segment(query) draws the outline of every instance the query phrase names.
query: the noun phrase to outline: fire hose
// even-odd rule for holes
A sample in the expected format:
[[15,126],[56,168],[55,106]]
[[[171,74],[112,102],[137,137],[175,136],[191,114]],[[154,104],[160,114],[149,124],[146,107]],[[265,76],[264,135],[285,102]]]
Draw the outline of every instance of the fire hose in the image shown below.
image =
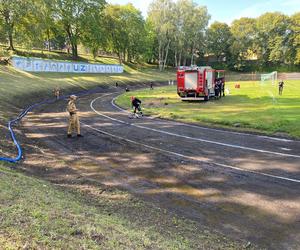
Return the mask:
[[[69,97],[71,95],[65,95],[63,96],[62,96],[57,99],[47,99],[33,104],[22,110],[22,111],[16,118],[9,121],[7,126],[12,140],[17,149],[17,155],[15,158],[5,157],[0,157],[0,161],[3,161],[11,163],[15,163],[19,161],[23,158],[23,151],[21,146],[17,140],[16,137],[13,127],[21,121],[28,113],[29,112],[36,108],[46,104],[52,104],[59,100],[65,99]],[[74,95],[79,96],[89,95],[90,94],[100,92],[100,90],[104,91],[98,87],[97,88],[89,90],[77,92],[78,93],[74,93]]]

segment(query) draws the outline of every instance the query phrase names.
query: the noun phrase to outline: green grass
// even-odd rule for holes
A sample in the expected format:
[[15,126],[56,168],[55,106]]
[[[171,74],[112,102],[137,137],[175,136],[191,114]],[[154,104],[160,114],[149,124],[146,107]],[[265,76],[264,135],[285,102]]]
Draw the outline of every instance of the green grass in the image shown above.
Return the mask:
[[283,96],[278,95],[277,87],[270,84],[262,85],[258,82],[240,82],[241,89],[234,89],[235,82],[225,83],[231,94],[220,100],[212,100],[208,102],[182,102],[178,97],[176,90],[176,86],[157,88],[154,90],[142,90],[131,93],[126,93],[117,99],[117,104],[125,108],[130,108],[130,96],[134,95],[140,97],[143,102],[143,107],[146,114],[158,115],[163,118],[167,118],[174,119],[186,122],[198,123],[216,126],[234,127],[238,126],[242,130],[257,131],[272,134],[280,133],[285,135],[300,138],[300,94],[299,90],[300,84],[299,80],[285,81],[285,86]]
[[193,222],[181,219],[167,212],[142,201],[125,192],[114,190],[107,191],[95,198],[80,192],[67,190],[44,181],[21,174],[3,167],[0,162],[0,249],[126,249],[241,249],[242,244],[232,242],[220,235],[200,230]]

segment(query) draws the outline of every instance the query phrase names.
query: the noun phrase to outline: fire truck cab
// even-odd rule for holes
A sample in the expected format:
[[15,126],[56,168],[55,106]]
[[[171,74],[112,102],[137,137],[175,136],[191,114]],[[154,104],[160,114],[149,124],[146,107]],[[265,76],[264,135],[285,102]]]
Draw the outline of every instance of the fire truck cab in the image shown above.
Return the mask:
[[217,70],[213,69],[209,66],[204,66],[202,67],[179,67],[177,71],[177,92],[179,96],[180,96],[182,100],[203,100],[207,101],[212,97],[216,97],[215,88],[216,84],[218,83],[224,87],[225,81],[225,70]]

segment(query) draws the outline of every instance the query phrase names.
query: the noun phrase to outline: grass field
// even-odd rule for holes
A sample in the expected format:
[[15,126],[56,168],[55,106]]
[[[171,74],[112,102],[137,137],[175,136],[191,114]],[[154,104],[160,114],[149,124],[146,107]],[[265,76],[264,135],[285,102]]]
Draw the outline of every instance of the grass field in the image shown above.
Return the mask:
[[176,86],[171,86],[159,88],[152,90],[142,90],[124,94],[117,99],[117,104],[128,109],[130,108],[130,97],[133,95],[138,96],[143,102],[143,108],[146,114],[158,115],[162,118],[174,119],[182,121],[216,126],[235,127],[240,130],[257,131],[269,134],[285,135],[300,138],[300,94],[299,90],[300,84],[300,80],[286,81],[282,97],[278,95],[277,86],[273,86],[270,82],[264,85],[258,82],[240,82],[240,89],[233,88],[236,82],[225,83],[231,94],[220,100],[212,100],[208,102],[183,102],[178,98]]

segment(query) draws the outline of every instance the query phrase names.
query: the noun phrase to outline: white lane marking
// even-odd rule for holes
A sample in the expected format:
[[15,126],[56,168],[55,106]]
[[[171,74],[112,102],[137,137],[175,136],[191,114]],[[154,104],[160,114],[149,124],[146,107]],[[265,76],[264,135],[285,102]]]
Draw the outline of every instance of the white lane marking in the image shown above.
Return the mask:
[[199,162],[204,163],[212,164],[223,168],[227,168],[240,171],[254,174],[273,178],[281,180],[283,180],[291,182],[300,183],[300,180],[269,174],[259,172],[251,170],[244,169],[224,164],[217,163],[203,160],[200,160],[195,157],[189,156],[171,151],[155,147],[141,143],[119,136],[109,133],[100,129],[95,128],[85,123],[81,123],[91,129],[101,133],[108,136],[115,138],[119,140],[123,140],[128,142],[134,144],[147,148],[161,152],[171,155],[191,160]]
[[[258,135],[241,132],[230,131],[226,131],[226,133],[234,134],[239,135],[249,136],[253,136],[271,140],[286,142],[300,142],[300,141],[298,141],[287,139],[274,137],[268,136]],[[199,129],[204,130],[216,131],[220,132],[224,132],[224,130],[212,128],[202,127],[198,125],[194,125],[176,122],[172,121],[167,121],[175,125],[182,126],[190,127]],[[111,102],[112,106],[113,106],[119,110],[126,113],[130,113],[129,111],[122,108],[115,104],[115,100],[119,97],[117,96],[118,97],[114,97]],[[155,119],[155,117],[145,117],[148,119]]]
[[169,135],[173,136],[187,139],[197,141],[223,146],[228,147],[241,149],[251,151],[276,155],[283,156],[287,157],[300,158],[300,155],[296,155],[290,154],[271,151],[258,149],[254,148],[237,145],[208,140],[204,139],[191,137],[177,134],[157,129],[147,127],[122,121],[122,120],[117,119],[103,114],[97,111],[93,106],[94,102],[98,100],[100,98],[102,98],[102,96],[98,97],[91,101],[90,106],[93,111],[99,115],[108,119],[124,124],[132,126],[143,129],[149,130],[155,132]]
[[291,149],[287,148],[280,148],[281,150],[286,151],[291,151]]

